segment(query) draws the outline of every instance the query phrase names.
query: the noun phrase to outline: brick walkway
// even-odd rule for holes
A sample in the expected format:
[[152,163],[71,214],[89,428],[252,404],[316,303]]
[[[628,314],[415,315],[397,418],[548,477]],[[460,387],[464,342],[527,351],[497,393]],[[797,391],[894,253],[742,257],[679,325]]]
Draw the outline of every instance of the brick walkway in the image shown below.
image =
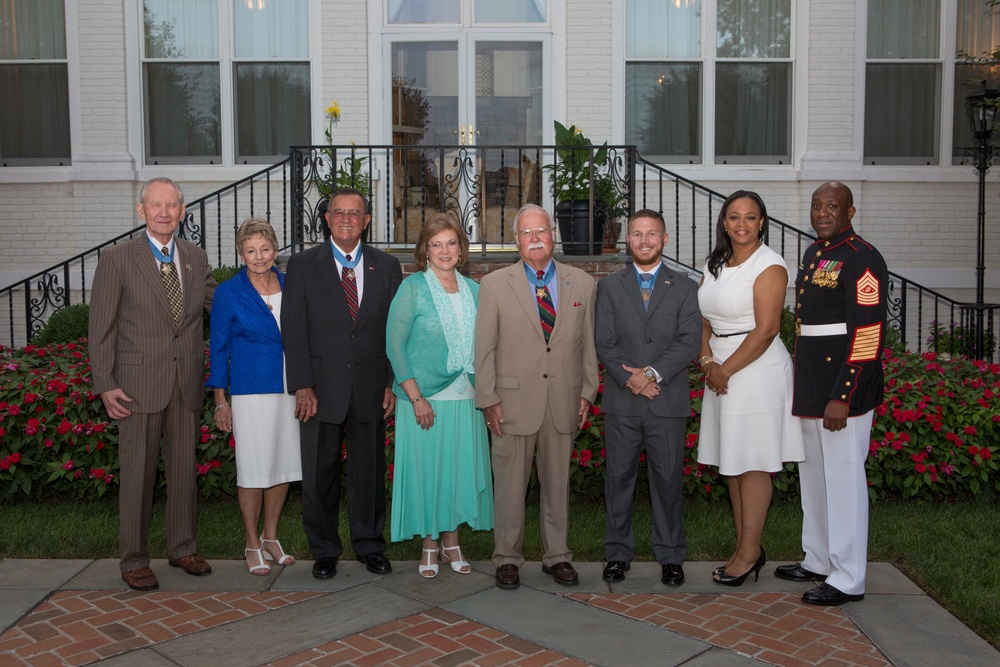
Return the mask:
[[752,594],[566,594],[568,598],[635,619],[753,657],[758,660],[785,667],[857,665],[868,667],[878,667],[892,664],[839,608],[812,607],[801,602],[799,595],[767,592]]
[[[170,593],[166,592],[58,591],[0,637],[0,665],[85,665],[115,655],[243,619],[327,594],[314,592],[211,593],[207,592]],[[783,667],[857,665],[877,667],[891,664],[840,609],[812,608],[800,602],[797,595],[777,593],[735,594],[641,594],[565,593],[566,598],[647,623],[753,657],[760,661]],[[454,665],[582,666],[586,663],[442,609],[434,609],[295,653],[274,663],[282,667],[344,665],[361,667],[431,665],[447,667]]]

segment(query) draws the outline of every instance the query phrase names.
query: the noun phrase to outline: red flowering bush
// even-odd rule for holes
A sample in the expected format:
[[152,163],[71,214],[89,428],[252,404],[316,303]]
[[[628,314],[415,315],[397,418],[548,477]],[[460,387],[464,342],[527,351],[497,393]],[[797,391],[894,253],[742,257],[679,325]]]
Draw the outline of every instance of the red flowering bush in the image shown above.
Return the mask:
[[[100,398],[92,394],[89,357],[86,340],[77,343],[57,344],[42,347],[29,345],[21,349],[0,347],[0,501],[51,498],[96,498],[117,490],[119,469],[117,423],[109,419]],[[211,418],[214,403],[208,391],[202,413],[198,447],[198,477],[201,494],[206,497],[235,494],[235,466],[231,436],[213,430]],[[161,464],[157,493],[166,493]]]
[[877,409],[867,465],[869,492],[873,500],[886,495],[932,499],[1000,492],[1000,476],[994,454],[1000,439],[1000,365],[960,358],[944,358],[932,353],[896,355],[887,348],[883,355],[886,383],[885,403]]
[[[871,498],[896,497],[927,500],[999,494],[1000,484],[996,454],[1000,438],[1000,365],[959,358],[943,359],[932,354],[895,353],[886,348],[883,360],[886,376],[886,403],[878,409],[866,467]],[[63,345],[31,346],[16,350],[0,347],[0,502],[48,498],[95,498],[118,489],[117,423],[108,419],[99,397],[92,394],[88,352],[85,341]],[[200,491],[203,497],[235,495],[235,444],[231,435],[213,429],[214,398],[207,390],[197,442],[197,471]],[[575,498],[603,498],[606,458],[602,387],[584,427],[578,434],[570,464],[571,490]],[[700,371],[692,365],[689,378],[693,412],[688,422],[682,478],[686,497],[724,498],[728,491],[716,469],[696,464],[703,384]],[[798,492],[796,465],[788,464],[772,478],[776,491]],[[394,423],[391,418],[386,426],[385,451],[387,464],[386,489],[391,492],[394,450]],[[648,493],[644,459],[640,464],[637,492]],[[157,493],[166,493],[162,466]]]

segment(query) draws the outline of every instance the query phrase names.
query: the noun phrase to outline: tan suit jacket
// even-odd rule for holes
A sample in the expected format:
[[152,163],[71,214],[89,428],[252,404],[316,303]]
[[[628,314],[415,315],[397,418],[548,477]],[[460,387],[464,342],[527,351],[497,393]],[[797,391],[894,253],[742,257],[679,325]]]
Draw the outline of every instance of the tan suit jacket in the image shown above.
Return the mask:
[[175,377],[178,381],[185,406],[188,410],[199,410],[203,404],[205,391],[203,312],[210,309],[215,286],[206,253],[196,245],[181,239],[175,239],[184,304],[179,326],[174,323],[163,282],[148,244],[146,233],[138,237],[104,251],[95,272],[90,310],[89,338],[94,393],[98,394],[119,387],[135,401],[127,406],[132,412],[153,413],[162,411],[169,401]]
[[555,426],[560,433],[573,433],[577,430],[581,397],[593,403],[598,391],[599,377],[594,340],[594,321],[596,290],[594,279],[581,270],[556,262],[558,289],[555,324],[548,344],[544,338],[537,309],[521,260],[508,267],[494,272],[481,279],[475,341],[476,406],[482,409],[500,402],[504,418],[503,433],[514,435],[531,435],[540,429],[547,405],[552,413]]

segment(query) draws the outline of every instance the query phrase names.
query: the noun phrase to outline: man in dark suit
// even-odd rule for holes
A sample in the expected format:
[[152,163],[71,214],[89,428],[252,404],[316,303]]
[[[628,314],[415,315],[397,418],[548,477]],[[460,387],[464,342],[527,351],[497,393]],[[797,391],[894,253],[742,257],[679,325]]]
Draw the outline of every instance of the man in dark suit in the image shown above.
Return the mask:
[[634,264],[598,282],[595,334],[596,351],[605,369],[606,379],[602,405],[605,416],[606,454],[606,490],[605,581],[622,581],[634,555],[635,541],[632,525],[632,505],[641,452],[645,448],[652,509],[652,542],[654,555],[662,567],[662,583],[676,587],[684,582],[682,564],[688,554],[682,519],[682,473],[686,421],[691,411],[687,369],[699,350],[701,323],[695,282],[663,265],[660,258],[667,238],[663,216],[653,210],[640,210],[630,218],[627,240]]
[[311,573],[320,580],[333,577],[343,548],[339,534],[339,514],[342,437],[347,436],[346,478],[349,527],[354,552],[371,573],[387,574],[392,567],[384,555],[385,491],[384,419],[393,412],[396,400],[391,390],[392,374],[386,354],[386,323],[389,307],[402,279],[400,263],[388,254],[361,243],[362,234],[371,220],[363,194],[345,187],[333,193],[325,216],[331,239],[290,259],[284,285],[281,325],[286,361],[287,388],[296,395],[296,415],[301,421],[301,448],[303,472],[303,524],[315,562]]
[[185,213],[184,198],[179,186],[168,178],[153,178],[142,187],[135,210],[147,226],[146,233],[103,252],[95,273],[89,316],[89,337],[94,394],[100,394],[109,416],[118,421],[120,469],[120,565],[123,580],[134,590],[158,589],[158,580],[149,566],[147,539],[161,441],[167,481],[166,535],[169,564],[195,576],[209,574],[212,568],[197,553],[195,538],[197,514],[196,453],[198,415],[204,402],[204,348],[202,312],[210,309],[215,286],[204,250],[173,235]]
[[556,262],[552,257],[554,246],[552,222],[546,210],[528,203],[519,210],[514,224],[521,261],[490,274],[481,281],[475,335],[476,405],[483,409],[487,427],[492,431],[492,460],[495,490],[494,552],[495,582],[500,589],[515,589],[520,585],[519,568],[523,563],[524,501],[534,459],[541,488],[540,528],[544,547],[542,570],[561,585],[577,585],[578,579],[567,542],[568,524],[569,462],[576,432],[584,424],[598,389],[598,374],[593,339],[595,286],[593,278],[581,270]]

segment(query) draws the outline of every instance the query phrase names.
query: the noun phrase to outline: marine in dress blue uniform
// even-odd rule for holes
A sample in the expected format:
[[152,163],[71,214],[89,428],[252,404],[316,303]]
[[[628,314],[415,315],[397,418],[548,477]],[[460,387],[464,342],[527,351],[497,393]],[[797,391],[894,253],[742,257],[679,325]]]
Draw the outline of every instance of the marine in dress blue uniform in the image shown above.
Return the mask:
[[803,514],[803,550],[806,556],[800,564],[779,567],[774,574],[785,579],[824,582],[803,594],[804,602],[821,605],[834,605],[863,599],[867,559],[868,497],[865,470],[874,411],[883,401],[884,378],[880,359],[885,337],[887,268],[880,252],[856,234],[851,224],[855,211],[851,190],[841,183],[829,182],[817,189],[812,196],[810,219],[819,239],[806,250],[796,278],[796,343],[794,359],[793,414],[801,418],[806,458],[799,466]]

